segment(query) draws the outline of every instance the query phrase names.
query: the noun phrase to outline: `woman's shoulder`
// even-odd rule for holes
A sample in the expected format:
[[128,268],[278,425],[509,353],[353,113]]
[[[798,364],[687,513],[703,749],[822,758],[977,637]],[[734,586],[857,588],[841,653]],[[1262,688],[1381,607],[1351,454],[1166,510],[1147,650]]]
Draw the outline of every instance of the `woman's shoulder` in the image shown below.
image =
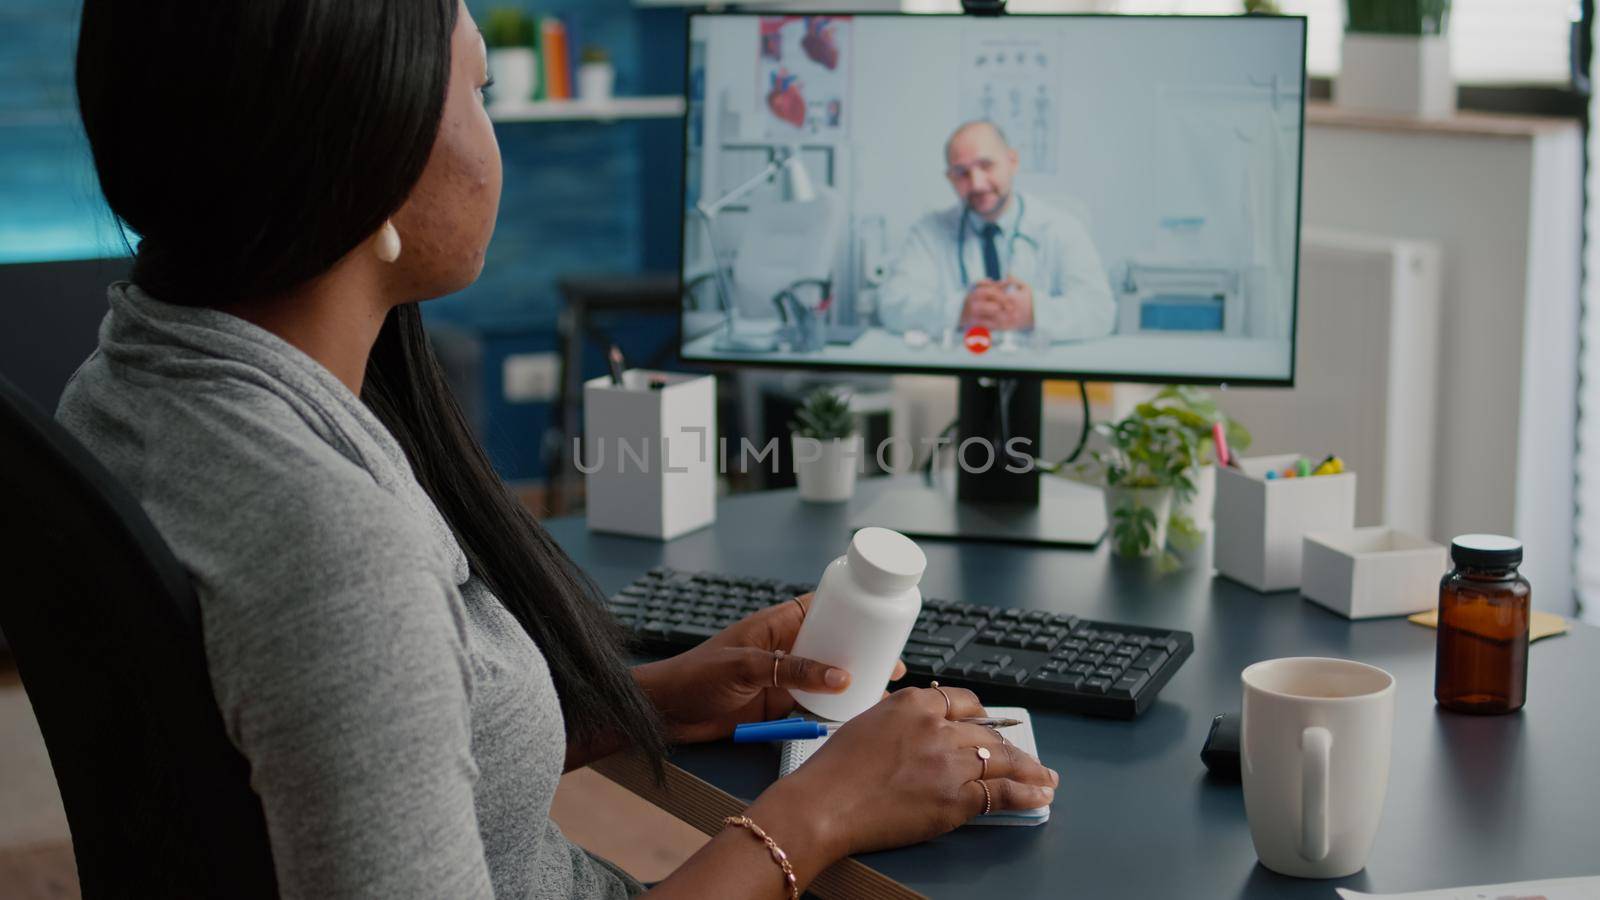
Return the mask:
[[79,370],[64,397],[57,417],[133,492],[158,529],[204,589],[226,586],[233,593],[253,583],[304,590],[313,582],[339,582],[397,566],[446,574],[450,567],[433,528],[417,510],[380,482],[360,449],[344,439],[339,423],[329,415],[246,378],[221,378],[175,383],[172,379],[115,371],[98,357]]

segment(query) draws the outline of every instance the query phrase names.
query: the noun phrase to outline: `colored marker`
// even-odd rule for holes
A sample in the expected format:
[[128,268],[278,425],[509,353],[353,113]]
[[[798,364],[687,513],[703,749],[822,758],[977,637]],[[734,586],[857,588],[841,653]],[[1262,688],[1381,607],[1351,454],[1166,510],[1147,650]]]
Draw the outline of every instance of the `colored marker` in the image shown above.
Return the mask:
[[1238,468],[1234,459],[1226,439],[1224,425],[1219,421],[1213,424],[1213,437],[1216,459],[1220,465]]

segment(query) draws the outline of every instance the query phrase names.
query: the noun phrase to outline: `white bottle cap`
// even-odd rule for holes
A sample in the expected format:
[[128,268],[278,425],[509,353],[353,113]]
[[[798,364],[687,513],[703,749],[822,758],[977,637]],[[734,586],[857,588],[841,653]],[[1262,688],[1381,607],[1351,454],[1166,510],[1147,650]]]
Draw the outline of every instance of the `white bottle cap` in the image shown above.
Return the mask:
[[918,585],[926,567],[926,556],[916,543],[896,531],[879,527],[865,527],[856,532],[847,551],[848,564],[853,575],[866,589],[875,593],[900,593]]

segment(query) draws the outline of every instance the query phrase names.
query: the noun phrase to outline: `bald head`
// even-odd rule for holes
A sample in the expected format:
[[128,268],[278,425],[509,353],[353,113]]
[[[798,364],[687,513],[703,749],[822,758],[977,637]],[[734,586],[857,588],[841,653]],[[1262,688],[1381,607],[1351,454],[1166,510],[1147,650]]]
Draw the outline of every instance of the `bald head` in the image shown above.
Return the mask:
[[1002,130],[992,121],[979,119],[966,122],[958,126],[945,143],[944,148],[946,165],[949,165],[952,150],[958,142],[977,141],[1001,149],[1010,149],[1009,143]]
[[998,219],[1008,206],[1019,158],[1015,149],[1010,146],[1001,130],[994,123],[984,120],[976,120],[960,125],[945,143],[946,175],[953,188],[966,207],[981,218],[991,221]]

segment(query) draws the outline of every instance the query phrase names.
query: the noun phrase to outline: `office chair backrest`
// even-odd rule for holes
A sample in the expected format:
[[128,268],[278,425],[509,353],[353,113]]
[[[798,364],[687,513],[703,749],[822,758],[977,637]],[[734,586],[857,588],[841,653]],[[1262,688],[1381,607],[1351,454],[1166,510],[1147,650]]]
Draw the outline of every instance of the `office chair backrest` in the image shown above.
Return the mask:
[[272,897],[278,894],[260,801],[249,787],[249,766],[227,737],[209,682],[200,631],[199,609],[189,577],[133,498],[81,444],[0,378],[0,503],[9,583],[0,590],[0,621],[43,734],[69,821],[83,897]]
[[[838,251],[842,222],[838,195],[830,189],[818,185],[815,198],[807,201],[755,203],[740,220],[741,235],[733,264],[732,291],[739,316],[745,319],[775,319],[780,315],[774,297],[798,282],[814,279],[829,280]],[[819,298],[808,295],[802,299],[815,303]]]

